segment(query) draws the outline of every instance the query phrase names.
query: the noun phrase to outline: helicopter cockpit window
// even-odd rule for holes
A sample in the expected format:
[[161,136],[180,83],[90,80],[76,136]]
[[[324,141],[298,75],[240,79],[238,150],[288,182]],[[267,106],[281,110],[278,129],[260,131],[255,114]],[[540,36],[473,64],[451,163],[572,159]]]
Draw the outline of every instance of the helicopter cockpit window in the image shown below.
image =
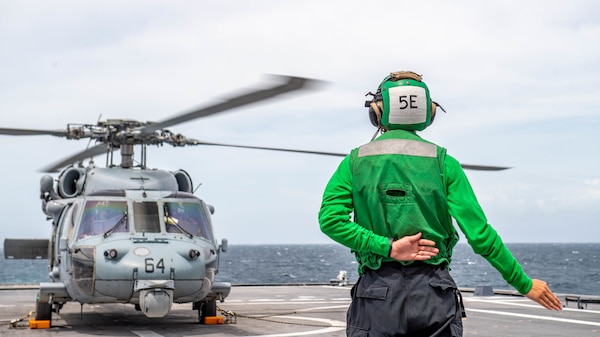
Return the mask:
[[127,205],[126,201],[104,200],[88,200],[85,204],[77,238],[80,239],[90,236],[101,235],[112,229],[112,232],[121,232],[119,233],[130,232],[126,215],[127,211]]
[[150,233],[156,233],[160,232],[160,219],[158,209],[158,204],[155,202],[133,202],[134,217],[135,231],[139,233],[143,232]]
[[168,233],[179,233],[190,234],[196,236],[200,236],[212,241],[213,239],[212,231],[206,217],[201,204],[190,202],[165,202],[165,222],[166,228]]

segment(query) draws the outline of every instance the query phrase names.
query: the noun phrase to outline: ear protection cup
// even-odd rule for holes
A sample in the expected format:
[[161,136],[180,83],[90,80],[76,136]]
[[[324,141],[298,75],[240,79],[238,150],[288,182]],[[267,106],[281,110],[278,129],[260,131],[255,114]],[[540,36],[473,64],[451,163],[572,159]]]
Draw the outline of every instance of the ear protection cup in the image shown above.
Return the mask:
[[372,102],[369,103],[369,117],[372,125],[378,128],[381,124],[381,112],[382,110],[381,101]]
[[446,112],[444,108],[436,102],[435,101],[431,101],[432,110],[431,112],[431,116],[430,125],[433,123],[436,113],[437,108],[439,107],[444,113]]

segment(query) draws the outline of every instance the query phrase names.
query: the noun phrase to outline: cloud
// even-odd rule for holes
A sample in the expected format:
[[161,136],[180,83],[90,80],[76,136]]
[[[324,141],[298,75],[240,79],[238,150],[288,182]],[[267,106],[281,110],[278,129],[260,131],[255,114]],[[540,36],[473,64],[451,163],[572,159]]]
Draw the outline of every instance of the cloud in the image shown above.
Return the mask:
[[[158,1],[37,1],[0,2],[0,40],[4,52],[0,54],[0,91],[1,127],[60,129],[71,123],[93,123],[100,118],[124,118],[155,122],[195,107],[214,103],[244,88],[261,84],[265,74],[290,74],[329,81],[321,90],[294,95],[169,128],[190,137],[215,142],[345,152],[369,141],[373,132],[364,107],[365,93],[375,90],[385,74],[397,70],[413,70],[422,74],[434,97],[449,113],[438,115],[434,124],[421,135],[447,148],[450,154],[466,164],[507,165],[514,169],[500,173],[467,172],[488,216],[511,241],[588,240],[592,235],[564,235],[564,225],[594,234],[598,200],[597,153],[600,97],[598,67],[600,28],[596,15],[599,5],[588,1],[477,2],[415,1],[285,1],[234,2]],[[267,239],[279,242],[329,242],[319,231],[315,216],[325,183],[339,162],[337,158],[206,147],[179,149],[164,147],[150,149],[149,161],[153,167],[184,168],[190,172],[196,184],[203,183],[197,193],[216,206],[215,220],[218,235],[237,243],[256,243]],[[49,230],[38,204],[39,168],[86,147],[87,143],[47,137],[0,137],[0,155],[7,159],[1,169],[6,193],[0,199],[3,214],[19,213],[23,226],[7,228],[0,235],[14,237]]]

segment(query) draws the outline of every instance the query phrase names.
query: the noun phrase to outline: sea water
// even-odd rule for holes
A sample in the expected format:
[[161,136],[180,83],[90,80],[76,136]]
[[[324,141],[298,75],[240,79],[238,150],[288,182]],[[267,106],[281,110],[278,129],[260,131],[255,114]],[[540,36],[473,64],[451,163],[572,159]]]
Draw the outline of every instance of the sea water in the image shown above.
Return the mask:
[[[235,245],[231,244],[227,252],[221,254],[220,267],[216,280],[240,284],[297,284],[328,283],[337,276],[340,271],[346,271],[350,283],[358,280],[357,265],[350,250],[338,244],[276,245]],[[529,276],[547,281],[553,291],[564,294],[600,295],[600,243],[511,243],[507,245]],[[490,286],[494,289],[512,289],[501,277],[499,273],[483,258],[473,253],[472,249],[466,243],[459,243],[455,249],[450,271],[459,287],[472,288],[479,286]],[[3,253],[0,249],[0,284],[14,284],[48,282],[48,260],[4,260]]]

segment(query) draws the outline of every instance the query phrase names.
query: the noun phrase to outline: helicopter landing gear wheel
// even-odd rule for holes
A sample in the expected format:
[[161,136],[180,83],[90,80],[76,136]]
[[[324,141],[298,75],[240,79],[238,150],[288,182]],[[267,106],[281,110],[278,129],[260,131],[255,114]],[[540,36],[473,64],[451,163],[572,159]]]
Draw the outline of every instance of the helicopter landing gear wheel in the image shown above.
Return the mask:
[[52,304],[47,302],[40,302],[39,299],[36,302],[36,315],[35,319],[38,320],[45,320],[49,321],[51,320],[52,308]]
[[198,319],[201,324],[205,324],[205,318],[208,317],[216,316],[217,314],[217,306],[216,299],[213,299],[209,300],[196,302],[194,303],[193,308],[198,310]]

